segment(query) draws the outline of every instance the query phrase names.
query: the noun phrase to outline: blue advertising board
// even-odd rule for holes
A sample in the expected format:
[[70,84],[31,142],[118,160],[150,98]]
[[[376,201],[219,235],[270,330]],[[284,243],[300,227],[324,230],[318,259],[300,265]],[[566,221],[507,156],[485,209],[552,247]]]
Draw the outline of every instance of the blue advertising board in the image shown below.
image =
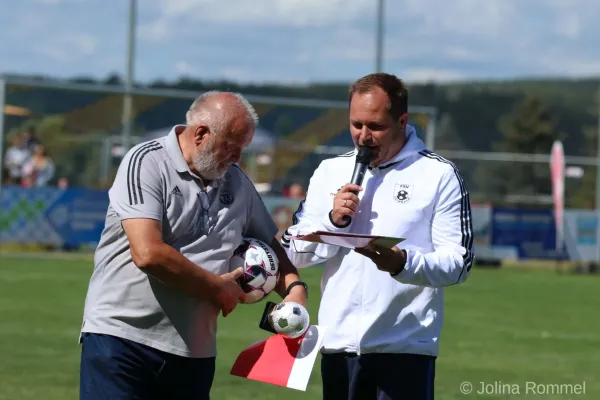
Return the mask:
[[534,259],[555,258],[557,253],[556,250],[556,229],[552,210],[539,210],[494,208],[492,212],[491,246],[516,247],[520,259]]
[[[55,188],[37,188],[27,189],[16,186],[3,186],[1,194],[0,229],[0,243],[41,244],[72,247],[84,245],[93,247],[97,245],[104,227],[107,208],[109,203],[107,190],[93,190],[74,188],[63,189]],[[293,212],[297,209],[299,200],[280,197],[264,197],[263,202],[272,215],[281,233],[291,224]]]
[[[109,201],[107,190],[43,188],[26,189],[15,186],[3,186],[1,194],[0,227],[0,242],[35,244],[47,244],[59,246],[96,246],[104,228],[106,213]],[[556,233],[552,210],[534,210],[487,207],[474,213],[474,228],[477,233],[475,248],[478,255],[484,257],[493,253],[504,258],[509,253],[520,259],[556,258]],[[565,251],[561,257],[591,260],[596,259],[596,216],[594,212],[565,211]],[[292,217],[298,206],[299,200],[275,196],[264,196],[263,200],[281,233],[292,224]]]
[[104,227],[108,201],[108,192],[103,190],[44,188],[27,189],[13,186],[2,186],[2,192],[0,218],[0,242],[45,244],[61,246],[96,245]]

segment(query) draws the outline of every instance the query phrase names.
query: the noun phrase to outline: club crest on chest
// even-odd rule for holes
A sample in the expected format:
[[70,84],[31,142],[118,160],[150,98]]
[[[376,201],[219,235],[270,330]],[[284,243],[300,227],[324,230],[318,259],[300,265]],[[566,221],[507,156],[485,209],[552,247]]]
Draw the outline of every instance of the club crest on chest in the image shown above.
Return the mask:
[[224,191],[220,196],[220,202],[224,205],[231,205],[234,201],[235,198],[232,192],[228,191]]
[[402,184],[397,183],[394,190],[393,197],[396,202],[401,203],[407,203],[412,197],[414,185]]

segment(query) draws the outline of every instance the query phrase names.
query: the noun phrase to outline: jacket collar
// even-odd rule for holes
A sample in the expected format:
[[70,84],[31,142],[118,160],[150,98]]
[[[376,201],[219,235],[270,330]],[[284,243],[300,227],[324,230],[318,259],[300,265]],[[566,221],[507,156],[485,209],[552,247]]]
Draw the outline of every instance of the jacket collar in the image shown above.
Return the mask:
[[165,146],[167,153],[173,164],[178,172],[182,173],[187,172],[191,174],[191,172],[183,156],[177,137],[176,129],[186,128],[184,125],[175,125],[171,130],[165,139]]
[[[392,167],[405,159],[418,153],[426,149],[424,142],[417,136],[416,129],[411,125],[407,125],[406,130],[406,142],[402,149],[391,159],[383,164],[376,167],[369,166],[369,170],[376,171],[384,171]],[[353,154],[356,156],[359,150],[355,149]]]

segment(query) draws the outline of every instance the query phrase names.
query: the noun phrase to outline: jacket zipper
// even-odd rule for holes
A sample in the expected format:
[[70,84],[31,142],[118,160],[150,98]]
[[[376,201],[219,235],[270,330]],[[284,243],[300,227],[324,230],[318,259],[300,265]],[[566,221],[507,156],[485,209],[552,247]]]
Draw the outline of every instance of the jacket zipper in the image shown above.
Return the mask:
[[[362,318],[364,310],[363,306],[364,300],[364,293],[365,287],[364,282],[366,282],[364,275],[367,273],[365,264],[367,260],[363,260],[361,268],[362,273],[361,276],[360,307],[359,320],[357,325],[362,331]],[[371,175],[369,181],[374,180],[375,186],[378,186],[382,177],[378,172],[380,168],[376,167],[371,171]],[[356,338],[356,343],[357,355],[361,355],[360,339],[360,335],[364,332],[357,329]],[[373,209],[373,206],[375,194],[374,192],[370,200],[371,204],[371,210]],[[369,210],[369,215],[367,220],[370,224],[372,214]],[[369,234],[372,232],[368,232]]]

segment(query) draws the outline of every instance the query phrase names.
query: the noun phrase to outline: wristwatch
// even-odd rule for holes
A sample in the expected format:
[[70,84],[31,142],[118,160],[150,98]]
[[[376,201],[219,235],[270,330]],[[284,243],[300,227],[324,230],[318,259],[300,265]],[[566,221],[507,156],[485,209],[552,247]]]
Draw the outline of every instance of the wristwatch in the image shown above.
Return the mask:
[[306,283],[302,281],[294,281],[296,282],[292,282],[287,288],[285,292],[284,297],[287,297],[289,294],[292,288],[299,285],[304,287],[306,295],[306,298],[308,298],[308,287]]

